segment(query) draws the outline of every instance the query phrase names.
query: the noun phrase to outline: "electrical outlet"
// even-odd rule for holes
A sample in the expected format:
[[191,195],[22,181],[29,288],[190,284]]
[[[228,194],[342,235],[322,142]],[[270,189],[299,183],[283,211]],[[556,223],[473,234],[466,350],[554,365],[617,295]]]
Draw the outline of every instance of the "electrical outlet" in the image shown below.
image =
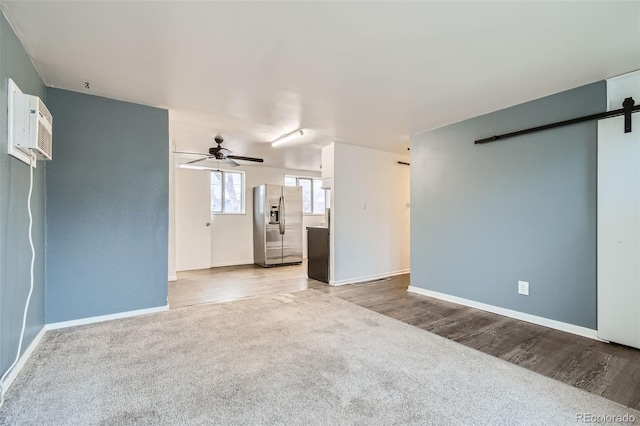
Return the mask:
[[518,281],[518,293],[524,295],[529,295],[529,282],[523,281]]
[[362,209],[367,209],[367,204],[364,200],[362,203]]

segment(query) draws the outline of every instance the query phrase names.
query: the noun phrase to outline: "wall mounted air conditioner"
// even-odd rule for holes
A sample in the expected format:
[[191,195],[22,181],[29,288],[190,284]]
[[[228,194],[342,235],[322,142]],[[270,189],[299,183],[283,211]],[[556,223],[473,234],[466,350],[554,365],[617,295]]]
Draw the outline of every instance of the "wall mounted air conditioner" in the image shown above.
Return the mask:
[[24,94],[15,94],[13,99],[14,137],[14,146],[24,151],[32,150],[40,160],[52,160],[52,116],[42,101],[38,97]]
[[25,158],[29,159],[31,151],[39,160],[52,160],[52,115],[39,97],[22,93],[11,80],[9,86],[9,116],[9,144],[13,149],[8,152],[26,163]]

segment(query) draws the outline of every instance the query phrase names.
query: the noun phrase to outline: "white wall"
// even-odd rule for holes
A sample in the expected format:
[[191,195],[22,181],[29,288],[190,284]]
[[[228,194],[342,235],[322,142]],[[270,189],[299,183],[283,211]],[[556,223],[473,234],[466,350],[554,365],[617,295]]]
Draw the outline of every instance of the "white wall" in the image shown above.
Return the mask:
[[622,108],[622,103],[626,97],[633,97],[637,106],[640,102],[640,70],[629,73],[608,79],[607,80],[607,111],[616,110]]
[[[330,197],[330,206],[333,207],[335,203],[335,191],[333,191],[334,164],[335,150],[335,141],[329,145],[322,147],[321,156],[322,159],[321,172],[323,184],[323,188],[330,189],[329,193]],[[329,222],[330,229],[329,236],[330,241],[329,242],[330,251],[329,256],[329,282],[334,284],[335,278],[335,237],[333,219],[335,213],[331,207]]]
[[[253,187],[266,183],[283,185],[284,175],[316,177],[320,176],[319,172],[272,168],[260,166],[243,166],[233,169],[233,171],[245,170],[245,214],[233,215],[211,215],[211,243],[210,267],[249,264],[253,263]],[[201,193],[206,189],[194,190],[194,186],[187,181],[180,178],[184,174],[198,173],[207,176],[209,172],[196,170],[182,169],[176,169],[176,198],[209,196]],[[303,220],[303,257],[306,257],[306,226],[316,226],[324,223],[324,215],[304,215]],[[188,256],[188,248],[177,245],[177,258]],[[179,235],[182,224],[177,223],[176,229]],[[180,216],[176,217],[180,222]],[[178,264],[178,270],[182,270]],[[176,239],[180,239],[178,234]]]
[[333,181],[331,195],[332,259],[331,284],[338,285],[397,274],[410,272],[410,209],[408,205],[410,198],[410,175],[408,166],[397,164],[397,161],[409,162],[410,157],[341,143],[334,143]]
[[328,189],[332,187],[334,171],[334,163],[335,147],[335,143],[331,143],[330,145],[324,146],[322,147],[321,156],[321,161],[322,167],[321,171],[323,182],[322,187]]
[[170,143],[169,168],[169,212],[168,216],[169,220],[168,251],[169,258],[168,259],[168,281],[177,281],[176,272],[176,252],[175,219],[175,161],[173,151],[175,151],[174,146]]

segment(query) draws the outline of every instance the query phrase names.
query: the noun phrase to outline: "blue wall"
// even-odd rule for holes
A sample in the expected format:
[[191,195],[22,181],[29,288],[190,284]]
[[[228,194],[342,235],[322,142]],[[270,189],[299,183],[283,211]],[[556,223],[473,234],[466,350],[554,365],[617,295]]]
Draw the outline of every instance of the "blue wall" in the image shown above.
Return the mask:
[[[597,126],[595,121],[546,131],[483,145],[474,145],[474,140],[606,110],[606,82],[599,82],[413,136],[411,140],[411,285],[488,304],[594,329],[596,325],[596,194]],[[530,281],[530,296],[522,296],[517,293],[517,280]]]
[[[44,100],[45,90],[43,83],[18,39],[4,16],[0,12],[0,272],[0,375],[4,374],[15,358],[22,324],[23,311],[29,288],[31,251],[28,239],[28,225],[27,198],[29,186],[29,166],[7,154],[7,79],[11,77],[24,93],[38,96]],[[44,323],[44,215],[45,209],[44,162],[39,161],[34,172],[34,188],[32,198],[32,210],[34,219],[33,234],[36,253],[34,291],[32,296],[23,347],[23,351],[42,328]]]
[[47,104],[54,118],[53,161],[49,163],[46,172],[46,189],[47,205],[46,322],[50,323],[167,305],[168,213],[168,182],[169,158],[168,111],[161,109],[63,90],[47,88]]

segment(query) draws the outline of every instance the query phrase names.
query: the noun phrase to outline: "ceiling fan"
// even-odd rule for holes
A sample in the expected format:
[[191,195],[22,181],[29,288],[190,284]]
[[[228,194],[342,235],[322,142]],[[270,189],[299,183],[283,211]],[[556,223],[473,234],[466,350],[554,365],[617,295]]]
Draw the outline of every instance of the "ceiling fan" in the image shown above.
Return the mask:
[[[228,149],[220,147],[224,140],[221,136],[216,136],[214,139],[217,144],[217,147],[213,147],[209,149],[209,155],[203,154],[199,155],[206,155],[202,158],[201,158],[187,162],[186,164],[192,164],[210,159],[215,159],[224,161],[227,164],[233,167],[238,167],[239,165],[235,160],[257,162],[261,163],[265,161],[260,158],[241,156],[229,155],[232,151]],[[193,153],[185,153],[188,154],[195,154]]]

